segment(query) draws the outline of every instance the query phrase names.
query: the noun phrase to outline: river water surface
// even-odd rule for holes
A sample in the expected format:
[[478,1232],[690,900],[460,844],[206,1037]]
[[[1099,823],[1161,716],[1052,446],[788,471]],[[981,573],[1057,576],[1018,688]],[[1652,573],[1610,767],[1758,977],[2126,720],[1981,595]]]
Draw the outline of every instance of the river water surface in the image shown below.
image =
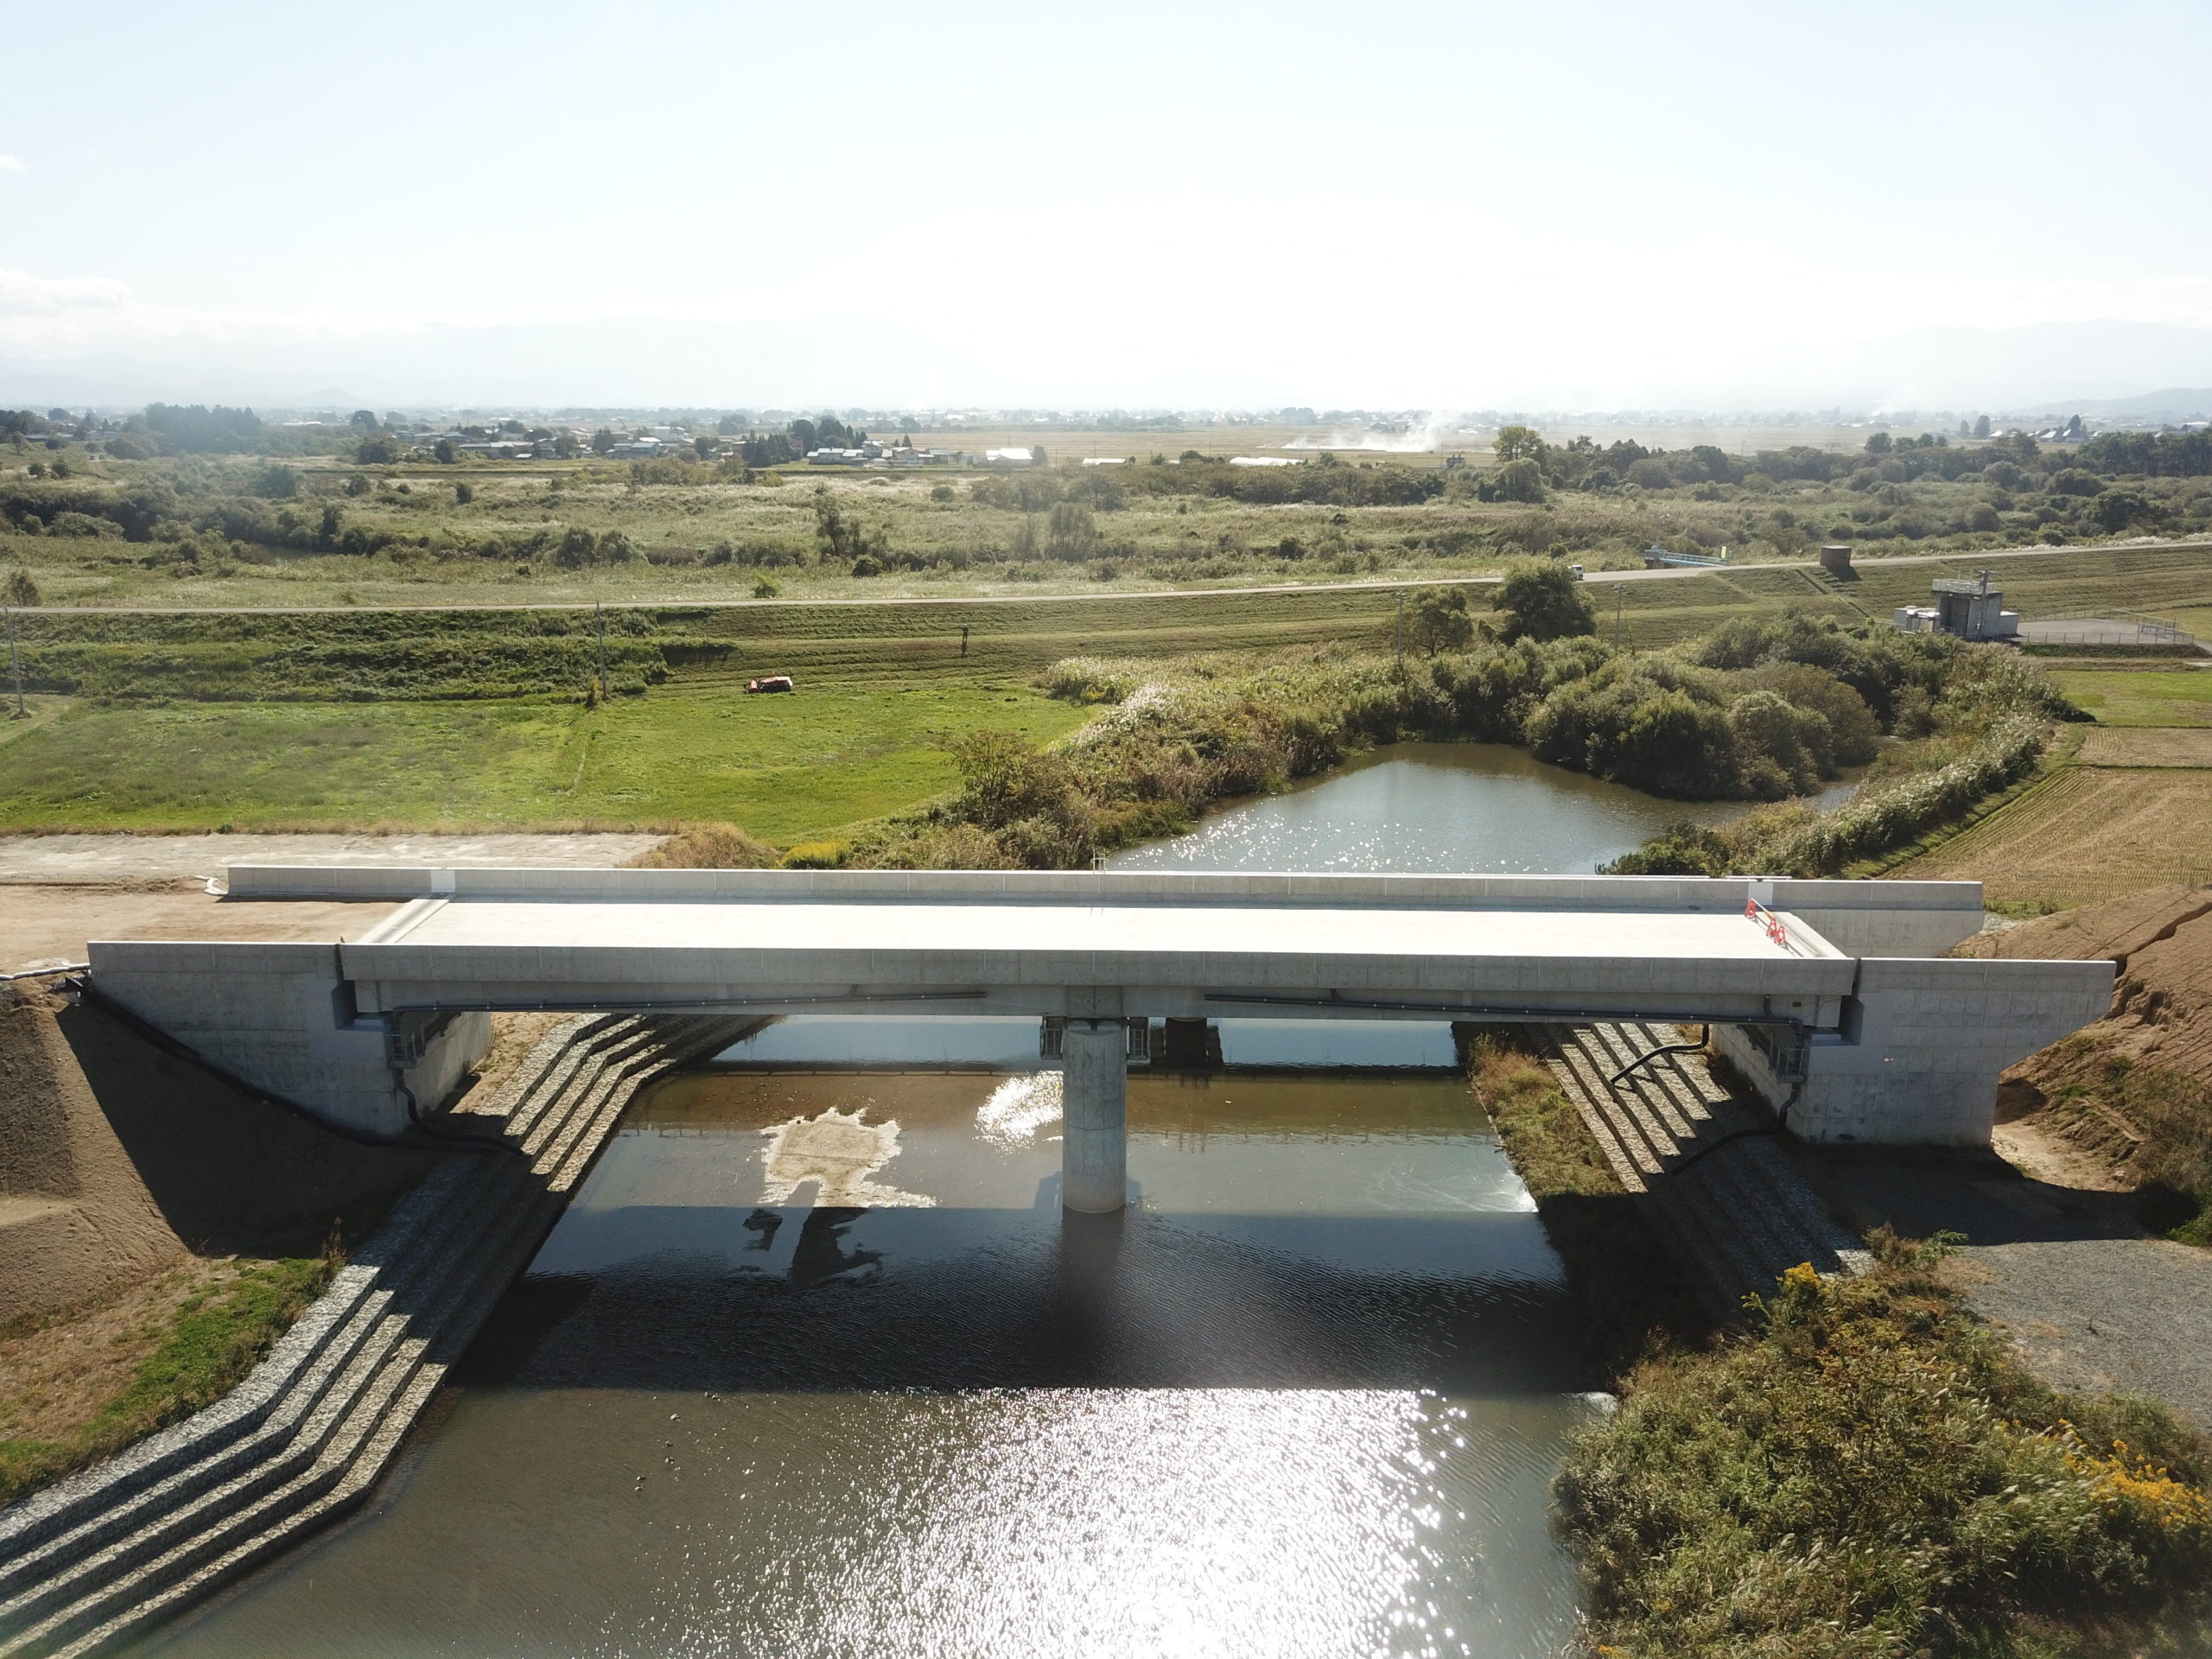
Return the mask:
[[[146,1650],[175,1656],[1540,1656],[1558,1650],[1576,1618],[1573,1571],[1549,1530],[1548,1487],[1567,1436],[1605,1405],[1561,1270],[1439,1026],[1224,1021],[1217,1059],[1132,1071],[1129,1168],[1141,1198],[1120,1218],[1059,1215],[1057,1077],[1032,1020],[792,1019],[642,1097],[363,1516],[163,1635]],[[1570,773],[1440,764],[1427,746],[1213,818],[1194,836],[1128,860],[1313,868],[1581,870],[1647,834],[1617,796]]]
[[1192,833],[1125,851],[1108,861],[1116,868],[1231,868],[1586,874],[1681,819],[1712,824],[1741,814],[1741,804],[1671,802],[1538,760],[1523,749],[1492,744],[1402,743],[1358,755],[1339,769],[1278,794],[1243,802],[1208,817]]

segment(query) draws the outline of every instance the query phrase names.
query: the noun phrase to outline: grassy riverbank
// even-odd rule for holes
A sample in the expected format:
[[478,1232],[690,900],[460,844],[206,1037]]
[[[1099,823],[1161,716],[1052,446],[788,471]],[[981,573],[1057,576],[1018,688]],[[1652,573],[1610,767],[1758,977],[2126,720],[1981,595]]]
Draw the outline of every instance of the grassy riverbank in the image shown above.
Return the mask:
[[22,1320],[0,1333],[0,1505],[108,1456],[218,1400],[238,1384],[327,1284],[340,1258],[327,1255],[311,1258],[232,1259],[194,1262],[92,1306],[63,1309]]
[[[41,618],[31,673],[83,700],[13,742],[0,797],[0,828],[23,830],[707,828],[667,854],[690,862],[791,855],[802,865],[1078,868],[1096,853],[1185,828],[1216,801],[1272,790],[1370,747],[1408,738],[1503,741],[1618,783],[1686,799],[1801,798],[1845,766],[1876,762],[1851,804],[1823,817],[1801,803],[1761,810],[1726,830],[1686,830],[1623,860],[1623,871],[1864,870],[1933,842],[2040,766],[2051,721],[2077,715],[2031,664],[1736,592],[1726,625],[1658,652],[1613,646],[1560,566],[1531,563],[1538,611],[1521,618],[1511,587],[1419,590],[1400,630],[1395,594],[1376,590],[983,607],[806,607],[627,613],[607,625],[607,683],[630,695],[549,696],[549,687],[595,677],[600,642],[588,613]],[[745,677],[804,664],[796,697],[743,696]],[[1047,658],[1078,639],[1093,651]]]
[[1535,1200],[1547,1236],[1561,1257],[1582,1302],[1595,1344],[1610,1374],[1623,1376],[1648,1353],[1701,1345],[1714,1334],[1664,1243],[1643,1218],[1573,1106],[1536,1052],[1509,1031],[1484,1031],[1467,1048],[1471,1088],[1496,1128],[1518,1176]]

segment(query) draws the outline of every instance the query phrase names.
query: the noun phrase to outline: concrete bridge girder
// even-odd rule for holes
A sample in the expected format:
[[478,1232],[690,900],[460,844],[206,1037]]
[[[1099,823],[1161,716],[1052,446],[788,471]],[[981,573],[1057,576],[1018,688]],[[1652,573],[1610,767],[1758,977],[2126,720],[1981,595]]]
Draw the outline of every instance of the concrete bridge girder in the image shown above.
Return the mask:
[[2104,1013],[2114,970],[2109,963],[1934,960],[1981,922],[1977,884],[1706,881],[1665,878],[1266,877],[896,873],[290,870],[232,871],[234,896],[384,896],[408,902],[365,938],[347,944],[94,943],[90,957],[98,989],[243,1077],[346,1126],[391,1134],[441,1099],[487,1044],[489,1010],[649,1007],[673,1014],[817,1012],[1053,1016],[1068,1020],[1064,1195],[1070,1208],[1117,1207],[1124,1187],[1122,1049],[1130,1017],[1713,1021],[1719,1048],[1807,1139],[1986,1143],[2000,1070]]

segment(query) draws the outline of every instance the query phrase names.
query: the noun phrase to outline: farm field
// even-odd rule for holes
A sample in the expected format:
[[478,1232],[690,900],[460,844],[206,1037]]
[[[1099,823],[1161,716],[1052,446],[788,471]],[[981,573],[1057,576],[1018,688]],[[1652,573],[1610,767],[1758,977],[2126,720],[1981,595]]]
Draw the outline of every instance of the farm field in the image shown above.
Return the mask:
[[2067,695],[2105,726],[2149,728],[2212,726],[2212,671],[2190,669],[2170,671],[2079,670],[2057,671],[2052,677]]
[[[1182,660],[1210,652],[1389,652],[1402,589],[1343,586],[1273,592],[1025,597],[1018,601],[774,603],[657,607],[613,614],[607,631],[613,681],[630,693],[586,709],[596,645],[590,612],[447,610],[188,614],[45,609],[18,613],[27,674],[44,708],[38,728],[12,734],[0,772],[0,829],[624,826],[729,821],[781,845],[913,806],[946,789],[952,774],[932,735],[997,725],[1042,743],[1072,728],[1081,713],[1039,692],[1036,677],[1069,656]],[[1972,557],[1834,577],[1814,569],[1740,570],[1586,586],[1603,635],[1634,647],[1664,645],[1740,618],[1797,607],[1848,623],[1885,624],[1888,607],[1923,594],[1931,577],[1972,569]],[[2006,591],[2075,606],[2212,591],[2212,552],[2194,548],[2094,549],[2011,562]],[[2088,696],[2143,705],[2138,724],[2171,727],[2205,718],[2212,676],[2100,670],[2069,678]],[[795,674],[802,692],[790,699],[741,696],[747,677]]]
[[2098,902],[2164,884],[2202,885],[2212,875],[2212,770],[2134,769],[2079,765],[2063,767],[2043,783],[1921,858],[1888,873],[1899,880],[1980,879],[1991,904],[2055,909]]
[[106,829],[178,830],[397,825],[420,829],[575,825],[666,827],[680,821],[731,821],[781,844],[918,804],[949,786],[952,768],[931,740],[939,732],[1001,728],[1043,743],[1081,723],[1083,712],[1020,685],[967,684],[824,688],[790,696],[750,697],[720,686],[585,707],[582,702],[524,699],[476,702],[250,703],[79,707],[10,747],[0,783],[0,826],[10,830]]
[[[1043,447],[1051,464],[1014,473],[950,467],[748,467],[733,452],[684,459],[434,461],[419,448],[394,461],[361,461],[352,446],[284,456],[132,455],[79,442],[0,460],[0,569],[22,569],[47,605],[105,607],[716,602],[766,597],[981,596],[1444,577],[1493,573],[1518,556],[1556,554],[1596,571],[1639,569],[1652,543],[1746,563],[1808,557],[1823,542],[1847,540],[1869,569],[1896,554],[1960,553],[2101,541],[2117,530],[2180,540],[2212,529],[2212,492],[2194,478],[2152,479],[2119,491],[2102,517],[2076,482],[2048,485],[2068,457],[2054,449],[2024,468],[1987,447],[1919,444],[1865,454],[1867,434],[1852,429],[1613,427],[1543,435],[1545,477],[1499,486],[1489,433],[1450,435],[1422,454],[1325,449],[1326,429],[1228,423],[1189,430],[957,429],[911,433],[916,442],[961,449]],[[1238,468],[1218,463],[1243,454],[1304,461],[1294,468]],[[2202,593],[2132,600],[2137,608],[2212,601]]]

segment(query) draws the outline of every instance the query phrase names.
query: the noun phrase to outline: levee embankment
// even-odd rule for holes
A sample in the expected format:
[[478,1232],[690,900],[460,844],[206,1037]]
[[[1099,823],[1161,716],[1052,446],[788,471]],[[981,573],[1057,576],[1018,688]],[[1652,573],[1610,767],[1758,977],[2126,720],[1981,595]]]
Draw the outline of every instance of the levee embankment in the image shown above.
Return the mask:
[[669,1070],[736,1039],[753,1021],[700,1019],[658,1026],[627,1017],[586,1016],[549,1033],[490,1098],[448,1120],[481,1137],[479,1149],[440,1159],[238,1389],[219,1402],[121,1454],[0,1511],[0,1656],[75,1656],[105,1650],[228,1582],[359,1503],[390,1463],[405,1434],[516,1272],[524,1265],[639,1086]]
[[431,1157],[422,1150],[362,1145],[230,1085],[161,1051],[98,1007],[76,1005],[37,980],[0,988],[0,1328],[51,1315],[198,1259],[238,1254],[312,1255],[326,1247],[334,1224],[380,1207],[425,1172]]

